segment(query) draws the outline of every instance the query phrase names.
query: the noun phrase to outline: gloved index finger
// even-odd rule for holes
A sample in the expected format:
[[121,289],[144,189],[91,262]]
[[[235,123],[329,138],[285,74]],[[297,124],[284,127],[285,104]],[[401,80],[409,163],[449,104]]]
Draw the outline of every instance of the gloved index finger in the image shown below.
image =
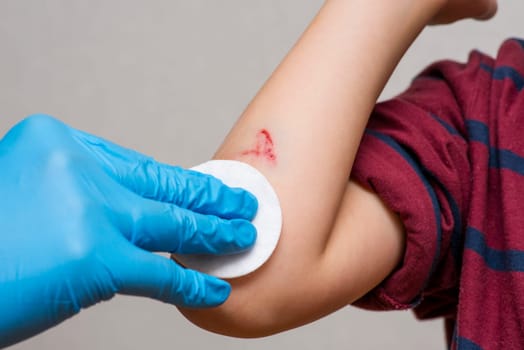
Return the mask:
[[146,199],[139,199],[133,204],[135,208],[131,210],[134,214],[130,216],[131,221],[126,225],[120,227],[122,233],[131,243],[145,250],[156,252],[164,252],[184,254],[228,255],[245,251],[252,247],[257,236],[256,228],[248,220],[238,219],[225,220],[214,215],[206,215],[180,208],[175,205]]
[[104,139],[79,130],[74,130],[75,136],[92,154],[109,174],[124,187],[145,198],[175,204],[180,207],[204,214],[214,215],[224,218],[240,218],[250,220],[255,216],[258,206],[256,198],[248,192],[239,188],[232,188],[225,185],[219,180],[209,175],[158,162],[152,158]]

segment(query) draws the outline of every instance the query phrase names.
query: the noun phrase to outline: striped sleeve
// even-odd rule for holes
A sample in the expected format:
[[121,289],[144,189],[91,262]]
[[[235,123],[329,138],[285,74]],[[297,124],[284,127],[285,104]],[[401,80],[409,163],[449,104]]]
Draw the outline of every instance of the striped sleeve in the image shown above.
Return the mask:
[[504,42],[495,59],[474,50],[465,64],[447,61],[434,64],[417,77],[406,92],[388,102],[377,105],[372,115],[352,172],[353,178],[376,192],[391,209],[398,214],[404,224],[406,243],[404,258],[397,268],[377,287],[355,303],[359,307],[378,310],[413,308],[419,318],[445,317],[450,349],[524,349],[524,296],[524,200],[524,40],[512,39]]
[[473,344],[476,349],[524,349],[523,312],[524,302],[524,218],[521,214],[524,210],[524,140],[523,136],[524,124],[524,41],[512,38],[501,45],[495,60],[481,60],[478,80],[489,79],[490,84],[478,92],[475,103],[469,103],[465,112],[467,129],[470,140],[469,156],[472,167],[472,186],[468,220],[465,235],[460,282],[460,298],[451,349],[468,349]]
[[394,99],[377,105],[374,110],[359,150],[352,172],[352,177],[378,194],[391,210],[398,214],[404,225],[406,236],[406,246],[403,260],[391,275],[377,287],[354,304],[360,307],[377,310],[416,308],[420,317],[450,316],[454,314],[457,301],[457,290],[461,259],[462,234],[467,213],[471,170],[468,155],[468,145],[461,101],[457,99],[457,93],[447,77],[451,71],[461,75],[471,74],[469,65],[446,61],[431,66],[415,79],[407,91]]

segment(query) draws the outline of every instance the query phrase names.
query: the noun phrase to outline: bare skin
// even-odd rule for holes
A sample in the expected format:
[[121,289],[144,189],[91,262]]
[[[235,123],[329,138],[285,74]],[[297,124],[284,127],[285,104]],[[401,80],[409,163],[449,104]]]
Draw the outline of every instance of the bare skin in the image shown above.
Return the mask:
[[496,14],[498,6],[497,0],[478,0],[474,1],[470,0],[447,0],[434,18],[430,22],[430,24],[448,24],[464,18],[472,18],[480,20],[486,20],[491,18]]
[[[222,306],[209,310],[180,309],[190,321],[210,331],[237,337],[258,337],[273,334],[311,322],[353,302],[373,288],[392,272],[403,256],[405,239],[401,221],[374,194],[348,178],[369,115],[379,95],[396,64],[419,33],[428,23],[445,23],[467,17],[483,18],[494,14],[497,2],[490,0],[328,0],[298,42],[250,104],[215,155],[215,159],[238,159],[257,167],[273,185],[281,201],[284,221],[281,239],[275,253],[265,265],[250,275],[230,281],[233,287],[231,296]],[[267,136],[272,142],[268,150]]]

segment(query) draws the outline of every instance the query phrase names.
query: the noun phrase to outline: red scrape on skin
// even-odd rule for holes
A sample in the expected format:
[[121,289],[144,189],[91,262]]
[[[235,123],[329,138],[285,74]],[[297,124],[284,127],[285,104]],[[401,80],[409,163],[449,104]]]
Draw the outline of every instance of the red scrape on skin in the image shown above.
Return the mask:
[[266,129],[262,129],[257,133],[255,146],[251,149],[248,150],[241,153],[241,155],[253,156],[258,157],[262,157],[270,162],[270,163],[275,164],[276,162],[276,154],[274,150],[274,146],[272,138],[270,134]]

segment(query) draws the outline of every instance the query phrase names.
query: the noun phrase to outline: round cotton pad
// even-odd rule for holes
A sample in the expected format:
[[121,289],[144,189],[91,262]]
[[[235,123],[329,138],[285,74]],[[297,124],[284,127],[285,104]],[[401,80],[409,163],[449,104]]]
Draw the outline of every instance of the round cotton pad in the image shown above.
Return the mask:
[[188,268],[200,271],[221,278],[233,278],[243,276],[257,269],[270,257],[276,246],[279,239],[282,226],[282,215],[278,198],[274,190],[268,181],[257,169],[243,162],[228,160],[213,160],[192,168],[192,170],[212,175],[220,179],[227,185],[231,187],[238,187],[248,190],[258,199],[258,211],[252,223],[257,230],[257,239],[253,248],[243,253],[222,256],[208,255],[175,255],[176,260]]

